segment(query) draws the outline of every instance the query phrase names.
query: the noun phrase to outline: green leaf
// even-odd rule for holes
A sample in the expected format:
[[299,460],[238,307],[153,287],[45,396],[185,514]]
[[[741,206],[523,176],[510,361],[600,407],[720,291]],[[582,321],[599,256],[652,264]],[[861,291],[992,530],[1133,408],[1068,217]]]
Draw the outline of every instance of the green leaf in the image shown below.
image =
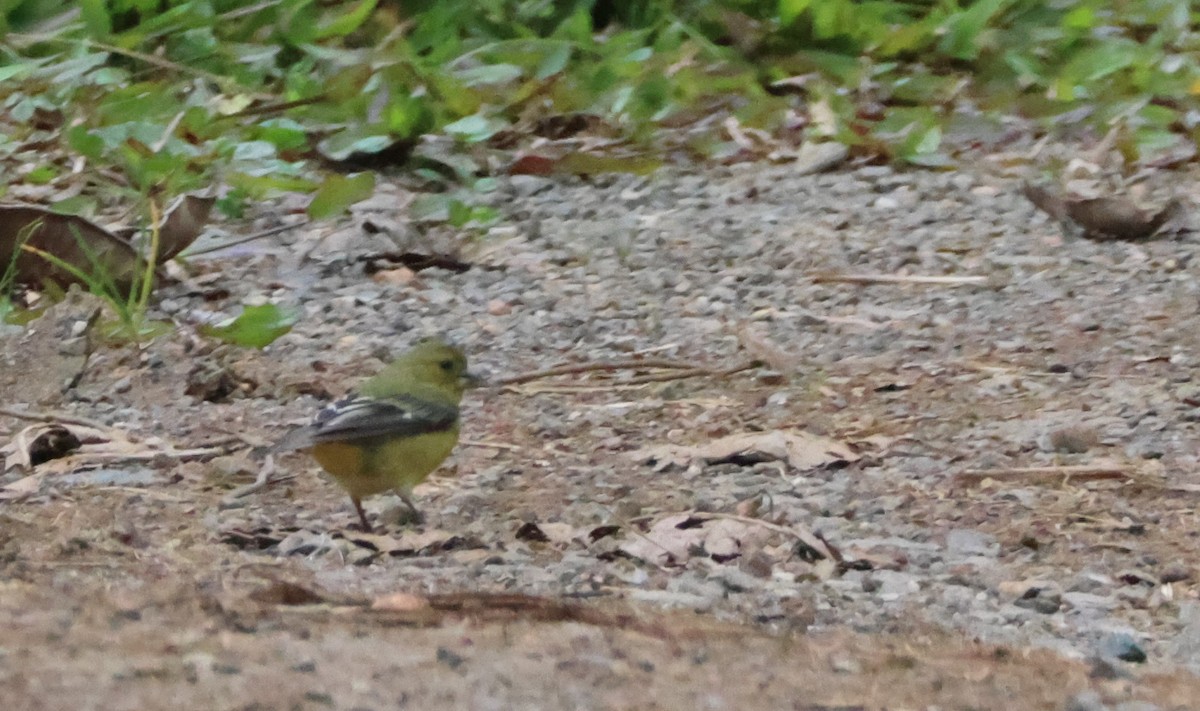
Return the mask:
[[333,37],[343,37],[357,30],[370,16],[377,5],[377,0],[362,0],[358,5],[340,16],[321,24],[316,34],[316,39],[325,39]]
[[226,180],[231,186],[241,190],[251,197],[268,197],[274,194],[285,192],[311,192],[319,186],[311,180],[294,176],[278,175],[273,173],[261,175],[240,171],[234,171],[226,174]]
[[448,220],[450,224],[456,227],[461,227],[467,223],[471,218],[471,207],[459,200],[452,200],[448,205]]
[[36,185],[42,185],[50,183],[57,177],[59,172],[57,168],[53,165],[43,164],[29,171],[24,177],[25,182]]
[[945,34],[938,48],[955,59],[970,60],[978,58],[983,46],[979,39],[981,34],[992,20],[1005,9],[1012,0],[978,0],[970,5],[968,9],[950,16],[944,26]]
[[813,0],[779,0],[777,8],[780,23],[784,26],[790,25],[811,5]]
[[1060,101],[1086,97],[1090,95],[1100,96],[1112,87],[1098,85],[1098,81],[1132,66],[1140,51],[1139,47],[1130,41],[1113,41],[1090,48],[1075,54],[1071,60],[1064,66],[1055,82],[1055,94]]
[[1081,4],[1066,14],[1063,18],[1061,23],[1063,27],[1081,30],[1089,30],[1096,26],[1096,20],[1095,9],[1085,4]]
[[108,3],[103,0],[82,0],[79,4],[80,13],[87,31],[91,37],[105,41],[112,33],[112,23],[108,8]]
[[353,154],[360,153],[368,154],[379,153],[396,142],[391,136],[377,134],[366,136],[362,136],[353,131],[343,131],[324,140],[319,146],[322,153],[329,158],[335,160],[344,160]]
[[509,83],[521,77],[523,73],[522,67],[511,64],[494,64],[474,67],[455,72],[455,76],[467,87],[471,87],[483,85],[495,85]]
[[101,159],[105,148],[105,139],[91,133],[82,125],[76,125],[67,130],[68,143],[73,150],[90,159],[95,160]]
[[263,122],[258,126],[256,132],[261,139],[274,145],[277,150],[298,150],[308,146],[308,136],[302,125],[289,119],[272,119]]
[[201,334],[244,347],[263,348],[289,332],[297,320],[297,312],[272,304],[266,304],[258,306],[244,307],[241,314],[215,326],[207,325],[200,328]]
[[309,216],[314,219],[320,219],[342,213],[352,204],[367,199],[373,195],[375,186],[375,178],[373,173],[359,173],[347,176],[339,175],[331,175],[321,184],[308,207]]
[[535,73],[535,79],[543,80],[564,71],[572,55],[574,48],[569,42],[561,42],[556,45],[551,52],[542,59]]
[[260,161],[277,157],[276,156],[275,144],[265,141],[250,141],[237,144],[232,157],[234,161]]
[[484,116],[480,114],[475,114],[461,119],[443,127],[443,130],[447,133],[460,136],[469,142],[479,142],[488,139],[507,125],[502,121]]

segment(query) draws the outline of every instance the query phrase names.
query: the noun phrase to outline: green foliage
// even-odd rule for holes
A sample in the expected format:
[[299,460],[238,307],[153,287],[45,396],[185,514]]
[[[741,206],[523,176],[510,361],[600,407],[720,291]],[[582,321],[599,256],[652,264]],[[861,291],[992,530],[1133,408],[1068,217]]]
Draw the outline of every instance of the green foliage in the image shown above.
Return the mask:
[[200,329],[203,334],[239,346],[262,349],[290,331],[297,319],[297,313],[274,304],[264,304],[257,306],[244,307],[238,316],[214,326],[205,326]]
[[[23,244],[21,249],[35,254],[61,270],[72,275],[92,293],[105,301],[116,315],[116,321],[108,321],[100,323],[101,333],[105,339],[117,342],[140,342],[166,332],[170,328],[167,324],[150,321],[147,317],[149,301],[154,286],[156,265],[153,256],[139,262],[138,276],[131,281],[127,289],[122,287],[121,282],[110,270],[99,256],[93,252],[82,235],[75,233],[75,239],[79,248],[89,259],[91,268],[84,268],[71,263],[58,256],[28,244]],[[159,233],[156,227],[151,233],[148,255],[157,255]]]
[[370,197],[373,193],[375,185],[374,175],[370,173],[361,173],[351,176],[344,176],[336,174],[328,176],[318,189],[308,207],[309,216],[316,220],[342,213],[352,204]]
[[[1053,127],[1065,117],[1122,133],[1122,149],[1135,162],[1191,147],[1200,76],[1193,12],[1184,0],[1037,2],[1033,0],[646,0],[358,0],[336,3],[297,0],[245,3],[228,0],[84,0],[74,15],[45,0],[12,0],[0,6],[0,99],[9,118],[0,120],[0,162],[26,139],[47,139],[36,118],[62,110],[59,150],[122,174],[110,188],[131,197],[177,193],[222,180],[240,195],[220,208],[236,215],[237,203],[284,190],[317,190],[314,214],[336,214],[341,190],[316,173],[326,161],[360,162],[364,156],[409,156],[421,135],[439,133],[454,138],[463,154],[512,133],[526,134],[538,120],[577,114],[599,117],[608,130],[653,154],[661,144],[656,127],[697,125],[689,144],[701,156],[730,144],[722,121],[697,122],[715,114],[779,137],[788,136],[789,115],[808,115],[808,134],[843,141],[860,153],[937,166],[950,160],[942,136],[960,108],[1022,114]],[[26,181],[51,185],[65,176],[64,163],[49,161],[26,173]],[[803,89],[779,92],[771,82],[801,76]],[[31,33],[46,25],[59,27],[50,35]]]
[[[1094,135],[1110,135],[1129,164],[1192,158],[1200,135],[1200,34],[1192,4],[1183,0],[1075,0],[562,0],[269,0],[84,0],[70,5],[44,0],[0,1],[0,169],[14,181],[65,197],[52,209],[68,214],[107,200],[139,206],[219,182],[228,188],[216,208],[238,218],[249,204],[282,191],[313,192],[308,215],[317,219],[335,216],[374,192],[373,168],[402,164],[438,189],[415,201],[410,216],[479,232],[502,217],[497,209],[477,204],[496,162],[485,151],[555,134],[556,121],[609,139],[610,150],[580,150],[555,157],[532,156],[524,171],[575,174],[652,172],[670,157],[728,158],[746,150],[747,135],[768,137],[776,145],[811,140],[838,140],[860,155],[933,168],[951,164],[956,147],[947,137],[989,133],[1014,113],[1050,131],[1088,127]],[[113,305],[121,335],[139,340],[155,330],[145,319],[156,265],[148,263],[127,290],[101,268],[76,276]],[[261,348],[289,329],[294,315],[270,306],[253,308],[209,333],[234,343]],[[84,193],[70,189],[80,160],[92,177]],[[12,282],[11,269],[0,277],[0,317]]]

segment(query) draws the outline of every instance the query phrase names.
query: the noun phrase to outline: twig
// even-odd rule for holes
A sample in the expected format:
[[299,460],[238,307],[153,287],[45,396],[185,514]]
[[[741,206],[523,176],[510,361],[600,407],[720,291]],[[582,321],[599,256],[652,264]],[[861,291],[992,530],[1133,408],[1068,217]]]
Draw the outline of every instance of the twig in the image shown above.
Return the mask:
[[671,372],[666,372],[654,373],[636,376],[624,381],[621,381],[620,385],[637,385],[660,382],[664,382],[701,376],[711,375],[715,373],[707,368],[693,368],[686,370],[679,370]]
[[18,419],[48,422],[56,422],[79,425],[105,431],[110,430],[111,426],[92,419],[63,412],[51,411],[30,411],[0,406],[0,416],[6,416]]
[[520,387],[520,392],[524,394],[538,395],[547,394],[576,395],[586,393],[606,393],[644,390],[649,384],[631,384],[615,382],[611,382],[600,386],[584,386],[537,384],[528,384]]
[[986,285],[989,277],[983,276],[936,276],[873,274],[841,274],[825,273],[812,276],[813,283],[846,283],[866,285],[877,284],[914,284],[955,286],[956,285]]
[[670,373],[649,374],[632,378],[624,383],[632,385],[675,380],[704,376],[719,377],[725,377],[756,368],[761,367],[762,361],[753,359],[723,370],[716,370],[700,367],[689,370]]
[[600,371],[605,372],[626,370],[668,369],[682,372],[641,376],[621,384],[632,384],[701,376],[726,376],[756,367],[760,361],[748,361],[727,369],[713,369],[673,360],[663,359],[631,359],[626,360],[563,365],[516,375],[494,381],[491,385],[502,386],[515,385],[550,377]]
[[222,250],[260,239],[268,237],[307,225],[310,221],[306,219],[297,223],[278,226],[220,244],[194,249],[186,250],[182,256],[189,258]]
[[688,370],[695,369],[696,365],[672,360],[660,359],[629,359],[617,361],[570,364],[562,365],[540,370],[532,371],[501,379],[492,383],[499,386],[520,384],[531,381],[561,375],[570,375],[588,372],[661,368]]
[[465,446],[501,449],[513,451],[522,451],[524,448],[518,445],[491,441],[460,439],[459,444]]
[[224,497],[227,502],[242,498],[258,491],[273,483],[280,481],[288,477],[274,478],[276,468],[273,455],[268,454],[261,469],[253,483],[237,488]]
[[102,486],[98,487],[86,487],[86,493],[102,491],[116,491],[150,498],[164,501],[177,502],[185,501],[184,499],[148,488],[125,486]]
[[1102,466],[1084,465],[1082,466],[1058,466],[1015,468],[1002,468],[982,470],[966,470],[957,475],[956,478],[976,482],[989,478],[996,479],[1061,479],[1065,480],[1074,479],[1086,481],[1098,480],[1129,479],[1131,474],[1124,468],[1115,466]]
[[185,115],[185,112],[178,112],[168,124],[162,133],[161,137],[149,149],[154,153],[161,153],[178,127]]

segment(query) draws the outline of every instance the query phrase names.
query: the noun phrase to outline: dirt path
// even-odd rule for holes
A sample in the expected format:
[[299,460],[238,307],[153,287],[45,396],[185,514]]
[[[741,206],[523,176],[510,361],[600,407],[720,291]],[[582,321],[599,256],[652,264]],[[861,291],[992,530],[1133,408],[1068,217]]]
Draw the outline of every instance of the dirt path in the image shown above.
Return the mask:
[[[229,295],[180,286],[163,291],[162,312],[188,323],[235,311],[242,302],[278,301],[302,309],[297,329],[262,353],[214,348],[184,328],[141,349],[100,349],[68,395],[57,395],[64,374],[78,367],[70,337],[89,303],[66,306],[1,342],[0,403],[81,415],[127,438],[121,451],[145,456],[81,474],[9,472],[0,482],[0,692],[12,708],[383,709],[387,708],[1180,709],[1200,706],[1200,608],[1196,604],[1196,347],[1200,332],[1190,240],[1126,244],[1067,241],[1007,183],[957,174],[898,174],[879,167],[820,177],[790,175],[786,166],[744,166],[731,171],[585,183],[514,177],[493,199],[509,217],[489,235],[462,245],[474,268],[463,274],[386,270],[368,277],[351,257],[393,244],[358,229],[362,219],[402,221],[406,192],[387,189],[337,232],[304,234],[292,245],[252,245],[192,266]],[[660,358],[711,370],[678,380],[678,368],[593,372],[476,392],[466,401],[464,440],[449,466],[417,493],[430,521],[419,530],[394,523],[397,505],[383,497],[367,507],[386,529],[377,537],[354,533],[348,500],[300,454],[278,460],[273,483],[235,497],[263,468],[263,446],[379,365],[375,357],[433,331],[459,340],[483,370],[503,376],[569,362]],[[824,278],[844,274],[971,277],[959,283],[864,284]],[[711,448],[731,435],[784,444],[782,451],[724,456]],[[435,609],[446,594],[478,600],[465,613]],[[712,375],[750,356],[767,366],[727,376]],[[221,456],[180,456],[179,450],[218,447]],[[282,581],[314,597],[279,598]],[[676,445],[650,463],[642,449]],[[498,602],[534,600],[516,612]]]

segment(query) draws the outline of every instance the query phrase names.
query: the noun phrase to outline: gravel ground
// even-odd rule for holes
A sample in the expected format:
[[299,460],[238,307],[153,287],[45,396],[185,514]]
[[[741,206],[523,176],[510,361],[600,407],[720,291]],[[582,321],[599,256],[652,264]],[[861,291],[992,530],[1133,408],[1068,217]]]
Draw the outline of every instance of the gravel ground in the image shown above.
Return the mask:
[[[488,198],[506,217],[486,235],[459,243],[469,272],[387,270],[366,277],[354,257],[378,249],[418,249],[446,238],[404,223],[405,189],[386,185],[346,223],[274,246],[251,244],[194,266],[232,294],[224,300],[203,300],[194,286],[168,289],[161,309],[177,317],[207,319],[262,300],[299,305],[304,316],[294,330],[263,353],[228,353],[176,336],[134,357],[115,351],[99,355],[69,408],[138,433],[151,431],[192,446],[221,431],[268,443],[378,364],[371,359],[427,333],[443,333],[463,344],[479,369],[498,377],[571,362],[654,357],[723,368],[754,356],[766,367],[730,375],[644,383],[631,374],[581,374],[480,391],[466,400],[464,441],[448,469],[416,492],[430,523],[418,531],[395,522],[400,507],[386,496],[367,505],[388,527],[380,537],[356,534],[348,501],[299,454],[278,464],[295,477],[224,505],[198,506],[191,524],[222,566],[278,564],[330,593],[376,596],[400,589],[431,594],[463,589],[620,600],[698,612],[771,631],[890,633],[932,625],[987,643],[1042,647],[1079,659],[1101,658],[1120,677],[1141,662],[1200,670],[1200,606],[1196,601],[1196,413],[1200,391],[1192,376],[1200,324],[1190,237],[1133,244],[1069,239],[1020,195],[1018,181],[963,172],[900,172],[880,166],[803,176],[787,165],[754,164],[694,173],[680,171],[589,181],[513,176]],[[702,449],[728,435],[811,432],[847,449],[811,465],[797,457],[685,457],[676,465],[646,463],[641,449],[669,444]],[[239,454],[156,472],[214,504],[259,458]],[[246,396],[213,403],[182,396],[172,364],[185,357],[233,372]],[[978,277],[975,281],[866,283],[846,275]],[[1141,187],[1162,199],[1190,177],[1154,175]],[[1062,709],[1131,708],[1084,695],[1062,700]],[[12,506],[27,510],[57,499],[44,493]],[[365,234],[365,220],[392,232]],[[155,511],[152,495],[135,503]]]

